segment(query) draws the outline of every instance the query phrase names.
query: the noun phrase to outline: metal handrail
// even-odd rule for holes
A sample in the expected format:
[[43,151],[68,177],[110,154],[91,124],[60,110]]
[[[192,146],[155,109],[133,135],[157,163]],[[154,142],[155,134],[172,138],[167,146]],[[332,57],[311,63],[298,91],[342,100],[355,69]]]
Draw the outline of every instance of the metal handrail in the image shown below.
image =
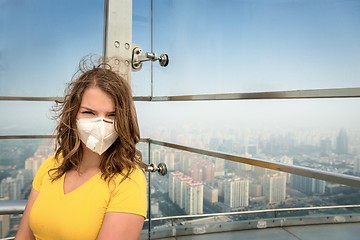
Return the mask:
[[215,213],[207,214],[187,215],[169,216],[165,217],[151,218],[152,221],[170,220],[173,219],[195,218],[204,217],[228,216],[237,215],[253,214],[268,213],[274,213],[292,211],[316,210],[338,209],[343,208],[360,208],[360,205],[337,205],[335,206],[327,206],[311,207],[289,208],[264,209],[260,210],[253,210],[239,211],[233,212]]
[[63,99],[63,97],[41,97],[23,96],[0,96],[0,101],[62,101]]
[[56,136],[54,135],[0,135],[0,139],[47,139],[56,138]]
[[[258,92],[231,93],[213,94],[200,94],[188,95],[166,96],[135,96],[133,97],[135,101],[200,101],[223,100],[244,100],[277,99],[306,99],[329,98],[360,98],[360,88],[332,88],[330,89],[310,89],[298,90],[280,91]],[[0,101],[61,101],[64,99],[61,97],[42,97],[20,96],[0,96]]]
[[25,208],[25,207],[27,200],[0,200],[0,215],[20,214],[22,214]]
[[[226,216],[237,215],[251,214],[268,213],[272,213],[292,211],[316,210],[338,209],[343,208],[360,208],[360,204],[354,205],[346,205],[324,206],[310,207],[288,208],[265,209],[257,210],[235,211],[236,212],[213,213],[207,214],[185,215],[169,216],[165,217],[151,218],[152,221],[168,220],[175,219],[206,217]],[[0,200],[0,215],[21,214],[23,213],[27,200]],[[144,220],[148,222],[148,219]]]
[[360,97],[360,88],[334,88],[330,89],[313,89],[282,91],[258,92],[233,93],[213,94],[182,95],[174,96],[135,96],[134,99],[136,101],[195,101],[228,100],[255,100],[278,99],[307,99],[330,98],[356,98]]

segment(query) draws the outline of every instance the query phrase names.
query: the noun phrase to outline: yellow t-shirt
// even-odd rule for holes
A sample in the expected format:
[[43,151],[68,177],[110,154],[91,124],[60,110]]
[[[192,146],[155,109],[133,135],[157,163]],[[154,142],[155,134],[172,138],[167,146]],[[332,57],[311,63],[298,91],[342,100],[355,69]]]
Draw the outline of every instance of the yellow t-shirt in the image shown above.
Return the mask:
[[33,188],[39,193],[35,201],[31,210],[29,224],[37,240],[73,240],[85,239],[87,240],[96,239],[101,227],[106,212],[121,212],[137,214],[146,217],[147,206],[146,191],[146,180],[145,175],[141,169],[135,169],[129,178],[120,183],[122,176],[120,175],[114,178],[115,182],[109,184],[101,178],[101,173],[98,173],[82,185],[69,193],[64,194],[63,187],[65,174],[53,183],[47,172],[58,165],[53,156],[44,161],[34,179],[33,184]]

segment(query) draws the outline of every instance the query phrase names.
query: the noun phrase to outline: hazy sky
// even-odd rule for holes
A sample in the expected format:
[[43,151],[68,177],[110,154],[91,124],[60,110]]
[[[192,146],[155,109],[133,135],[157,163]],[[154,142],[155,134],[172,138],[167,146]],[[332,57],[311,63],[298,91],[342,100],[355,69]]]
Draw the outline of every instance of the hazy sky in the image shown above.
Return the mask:
[[[224,1],[202,0],[153,1],[154,27],[154,52],[170,55],[170,65],[165,69],[154,63],[154,95],[169,95],[269,91],[348,87],[360,87],[360,1],[320,0],[230,0]],[[0,0],[0,96],[62,96],[64,87],[75,71],[80,58],[89,53],[101,54],[103,41],[103,0],[64,1],[28,0]],[[140,125],[168,125],[173,126],[192,123],[214,126],[249,126],[266,125],[273,126],[298,125],[302,126],[356,127],[360,120],[359,99],[325,99],[321,100],[287,100],[199,102],[193,103],[137,103]],[[0,132],[24,129],[38,129],[45,126],[52,126],[49,120],[51,103],[1,101]],[[133,0],[133,42],[141,46],[145,52],[150,51],[150,1]],[[142,72],[133,73],[133,90],[135,95],[150,95],[150,63],[145,63]]]
[[185,1],[155,1],[154,12],[156,16],[154,22],[154,48],[169,54],[172,61],[167,69],[155,69],[155,83],[154,92],[159,95],[172,95],[202,93],[263,91],[298,89],[344,87],[359,87],[360,79],[360,1],[331,1],[288,0],[220,1]]
[[18,0],[0,0],[0,17],[1,21],[0,38],[0,95],[29,96],[62,96],[65,82],[70,79],[75,71],[80,58],[89,53],[102,54],[103,12],[103,3],[99,0],[90,2],[85,0],[75,1]]
[[[170,64],[166,69],[154,64],[154,95],[170,95],[269,91],[353,87],[360,87],[360,1],[293,1],[280,0],[270,1],[264,0],[242,1],[196,1],[187,0],[181,1],[154,1],[154,50],[160,53],[164,52],[170,55]],[[138,111],[141,119],[146,119],[143,123],[152,126],[170,125],[177,126],[193,124],[199,126],[210,126],[214,128],[236,127],[240,128],[266,126],[270,128],[284,127],[329,128],[338,129],[342,127],[359,128],[360,112],[356,111],[360,103],[359,99],[323,99],[321,100],[256,100],[212,102],[154,103],[138,103]],[[137,80],[135,72],[135,85]]]

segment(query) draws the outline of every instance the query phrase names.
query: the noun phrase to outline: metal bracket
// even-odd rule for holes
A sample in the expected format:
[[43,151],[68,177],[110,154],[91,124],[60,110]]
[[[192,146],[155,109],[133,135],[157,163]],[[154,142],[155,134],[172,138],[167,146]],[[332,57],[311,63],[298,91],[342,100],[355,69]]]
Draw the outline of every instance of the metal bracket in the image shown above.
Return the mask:
[[169,62],[169,58],[167,54],[161,54],[159,57],[156,53],[152,52],[148,52],[144,54],[141,52],[143,52],[141,48],[139,47],[135,47],[133,48],[132,57],[132,67],[133,71],[139,71],[142,67],[142,63],[146,61],[153,61],[151,62],[159,61],[160,66],[165,67],[167,66]]
[[167,173],[167,167],[165,163],[159,163],[158,166],[154,166],[156,165],[152,163],[151,164],[147,164],[143,162],[141,162],[141,167],[147,172],[158,172],[161,176],[165,176]]

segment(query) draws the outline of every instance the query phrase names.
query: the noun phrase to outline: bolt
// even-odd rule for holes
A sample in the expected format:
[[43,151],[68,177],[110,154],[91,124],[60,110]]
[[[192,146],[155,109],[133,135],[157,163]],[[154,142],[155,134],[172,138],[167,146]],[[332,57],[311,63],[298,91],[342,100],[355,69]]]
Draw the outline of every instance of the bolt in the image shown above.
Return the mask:
[[136,54],[141,54],[142,53],[142,49],[138,48],[136,48]]

